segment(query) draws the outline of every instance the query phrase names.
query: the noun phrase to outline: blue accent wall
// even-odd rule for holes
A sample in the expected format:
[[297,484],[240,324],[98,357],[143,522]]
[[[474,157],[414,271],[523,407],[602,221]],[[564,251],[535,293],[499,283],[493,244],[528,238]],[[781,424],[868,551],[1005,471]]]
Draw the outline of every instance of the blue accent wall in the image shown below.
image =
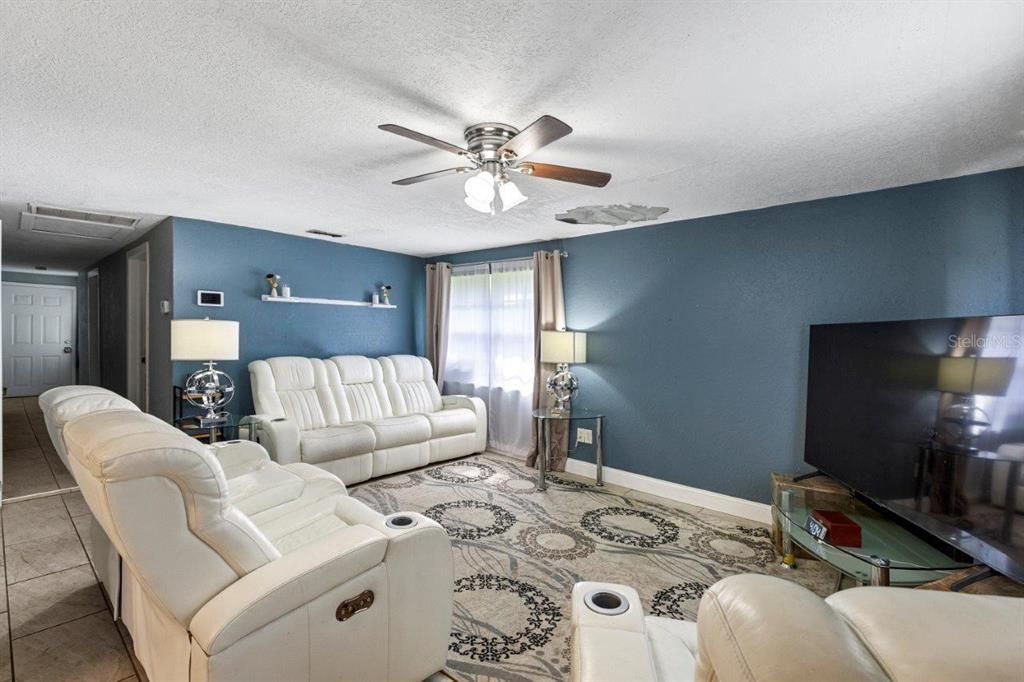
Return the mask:
[[[247,364],[252,360],[285,355],[324,357],[340,354],[379,355],[422,352],[425,276],[423,259],[410,256],[255,229],[189,219],[174,218],[174,318],[234,319],[240,322],[240,361],[219,363],[219,368],[229,373],[236,385],[236,400],[227,408],[239,417],[253,412]],[[393,287],[391,301],[398,309],[376,309],[308,304],[285,304],[262,302],[260,296],[270,291],[264,276],[272,271],[291,287],[292,296],[369,301],[374,288],[387,283]],[[224,291],[224,308],[196,306],[197,289]],[[199,364],[175,362],[174,379],[178,386]]]
[[[752,500],[769,500],[769,473],[802,471],[809,324],[1024,312],[1024,167],[919,185],[562,240],[569,257],[563,267],[568,327],[588,332],[588,364],[573,367],[582,382],[578,404],[607,412],[606,463],[612,467]],[[518,256],[538,244],[444,258],[453,262]]]

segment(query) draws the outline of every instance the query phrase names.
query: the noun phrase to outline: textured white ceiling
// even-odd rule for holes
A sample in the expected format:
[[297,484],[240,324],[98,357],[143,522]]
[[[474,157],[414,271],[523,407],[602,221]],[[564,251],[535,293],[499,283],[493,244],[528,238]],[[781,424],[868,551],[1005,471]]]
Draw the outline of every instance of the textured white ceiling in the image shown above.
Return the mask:
[[[920,182],[1024,164],[1024,3],[1020,2],[517,2],[142,2],[5,0],[0,5],[0,200],[208,219],[300,234],[310,227],[345,233],[350,243],[424,256],[602,231],[609,227],[563,225],[553,215],[580,205],[630,203],[670,206],[662,222]],[[576,128],[573,134],[534,155],[535,160],[611,171],[614,179],[602,190],[525,177],[519,184],[530,201],[497,217],[480,216],[463,205],[458,176],[407,187],[391,186],[393,179],[457,165],[458,158],[377,130],[378,123],[395,122],[459,144],[464,126],[488,119],[524,126],[541,114],[553,114]]]

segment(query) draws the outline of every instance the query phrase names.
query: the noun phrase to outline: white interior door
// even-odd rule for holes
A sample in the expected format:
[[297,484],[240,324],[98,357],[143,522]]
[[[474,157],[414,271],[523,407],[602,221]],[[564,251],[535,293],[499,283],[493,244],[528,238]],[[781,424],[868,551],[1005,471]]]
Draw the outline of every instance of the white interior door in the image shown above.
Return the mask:
[[4,282],[2,286],[3,338],[3,382],[9,396],[35,396],[52,387],[74,383],[75,301],[75,287],[48,285],[22,284]]

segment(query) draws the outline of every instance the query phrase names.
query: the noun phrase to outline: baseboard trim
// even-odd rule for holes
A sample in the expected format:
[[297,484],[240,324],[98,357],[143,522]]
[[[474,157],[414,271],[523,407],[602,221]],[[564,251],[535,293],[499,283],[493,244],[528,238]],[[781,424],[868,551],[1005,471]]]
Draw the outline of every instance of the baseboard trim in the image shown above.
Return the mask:
[[[605,466],[603,470],[606,482],[679,502],[696,506],[766,524],[771,524],[771,509],[769,505],[668,481]],[[566,472],[592,478],[596,475],[596,467],[593,463],[569,458],[566,462]]]

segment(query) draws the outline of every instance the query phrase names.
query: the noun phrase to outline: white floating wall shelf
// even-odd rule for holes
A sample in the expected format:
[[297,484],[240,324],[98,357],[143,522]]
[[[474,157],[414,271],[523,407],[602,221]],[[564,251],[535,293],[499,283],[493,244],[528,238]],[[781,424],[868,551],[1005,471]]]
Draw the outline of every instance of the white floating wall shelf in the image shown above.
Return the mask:
[[261,296],[261,300],[265,302],[282,303],[298,303],[328,305],[372,308],[383,309],[396,309],[398,306],[391,304],[376,304],[366,301],[360,301],[335,299],[295,297],[271,296],[265,294]]

